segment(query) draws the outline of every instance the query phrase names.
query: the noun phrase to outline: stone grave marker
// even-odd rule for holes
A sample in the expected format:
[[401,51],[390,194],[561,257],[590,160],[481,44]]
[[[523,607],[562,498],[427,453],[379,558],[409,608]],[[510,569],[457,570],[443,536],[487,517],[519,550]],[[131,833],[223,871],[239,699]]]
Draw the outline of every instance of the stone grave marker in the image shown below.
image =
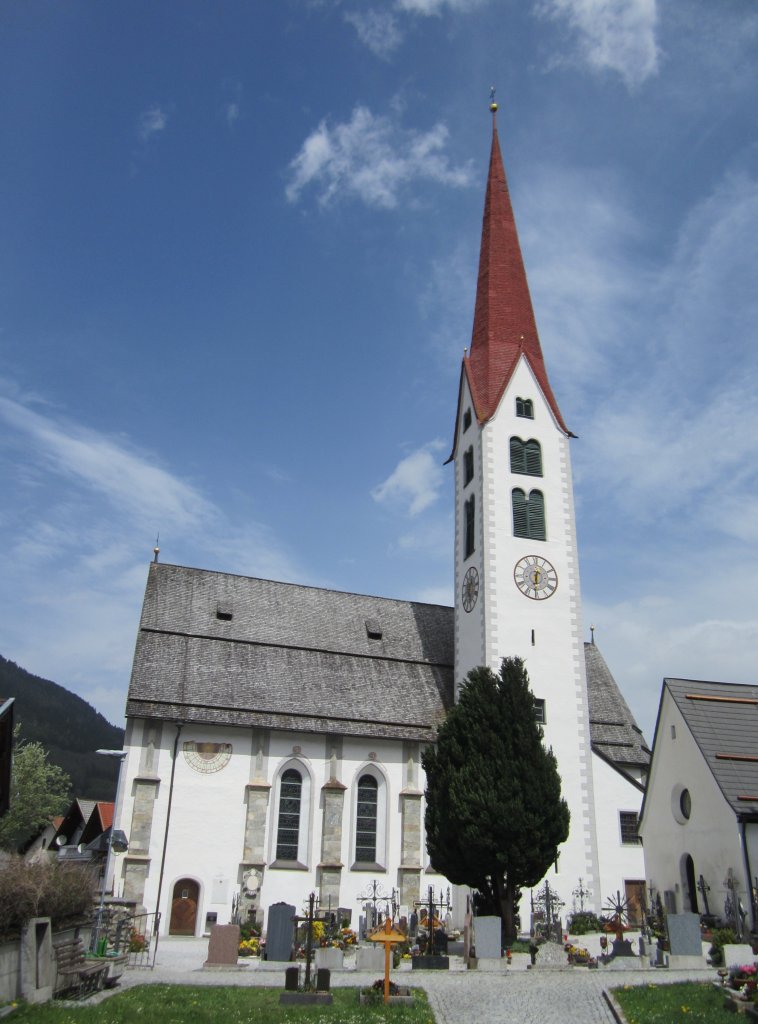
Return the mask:
[[283,902],[279,902],[269,907],[266,938],[266,956],[268,961],[289,962],[291,958],[294,934],[294,918],[296,914],[296,907]]
[[481,916],[474,919],[474,934],[475,948],[477,959],[501,959],[501,917],[489,916]]
[[207,958],[203,967],[220,967],[237,966],[240,937],[240,926],[236,923],[226,925],[213,925],[211,929]]
[[673,968],[677,967],[681,968],[705,966],[705,962],[702,954],[702,942],[699,915],[693,913],[667,914],[667,928],[669,940],[669,966]]

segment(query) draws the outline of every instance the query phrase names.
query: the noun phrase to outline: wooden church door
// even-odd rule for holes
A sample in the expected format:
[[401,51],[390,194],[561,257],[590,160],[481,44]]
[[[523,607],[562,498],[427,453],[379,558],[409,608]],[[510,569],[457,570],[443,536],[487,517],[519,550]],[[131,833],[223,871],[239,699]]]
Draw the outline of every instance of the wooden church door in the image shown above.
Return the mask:
[[174,885],[169,930],[169,935],[195,935],[199,889],[198,883],[190,879],[181,879]]

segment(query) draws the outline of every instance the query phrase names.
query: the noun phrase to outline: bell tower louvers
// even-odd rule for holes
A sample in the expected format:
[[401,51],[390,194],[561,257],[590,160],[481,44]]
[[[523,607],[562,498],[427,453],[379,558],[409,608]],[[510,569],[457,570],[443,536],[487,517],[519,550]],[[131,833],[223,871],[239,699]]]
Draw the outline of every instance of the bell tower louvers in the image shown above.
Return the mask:
[[472,341],[462,363],[452,462],[455,466],[455,677],[457,687],[473,667],[486,664],[497,671],[503,657],[517,655],[525,660],[546,740],[555,752],[571,817],[570,837],[560,850],[557,874],[552,869],[547,878],[568,904],[579,877],[599,896],[598,847],[595,821],[591,744],[569,440],[571,436],[550,385],[540,345],[499,145],[493,102],[493,135],[485,202]]

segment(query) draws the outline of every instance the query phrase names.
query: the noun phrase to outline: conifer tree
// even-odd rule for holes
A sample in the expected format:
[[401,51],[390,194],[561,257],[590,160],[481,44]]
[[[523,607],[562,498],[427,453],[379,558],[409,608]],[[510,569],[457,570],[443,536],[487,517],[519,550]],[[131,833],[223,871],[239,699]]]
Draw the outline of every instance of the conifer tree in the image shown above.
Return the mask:
[[505,658],[498,675],[484,666],[471,671],[463,685],[457,702],[438,731],[437,745],[428,747],[421,758],[427,779],[425,824],[428,850],[433,868],[456,884],[464,884],[478,891],[501,916],[504,940],[510,942],[516,937],[515,909],[520,887],[535,887],[555,860],[559,844],[568,839],[570,810],[561,795],[561,782],[553,750],[544,748],[542,730],[535,718],[534,700],[522,658]]

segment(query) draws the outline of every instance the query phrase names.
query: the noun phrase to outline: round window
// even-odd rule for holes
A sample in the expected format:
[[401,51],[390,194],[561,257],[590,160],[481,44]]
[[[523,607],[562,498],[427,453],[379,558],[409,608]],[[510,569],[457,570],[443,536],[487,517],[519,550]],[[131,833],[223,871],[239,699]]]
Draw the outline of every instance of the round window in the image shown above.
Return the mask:
[[685,788],[682,791],[680,795],[679,802],[680,810],[682,815],[685,819],[689,820],[691,813],[691,796],[689,790]]

